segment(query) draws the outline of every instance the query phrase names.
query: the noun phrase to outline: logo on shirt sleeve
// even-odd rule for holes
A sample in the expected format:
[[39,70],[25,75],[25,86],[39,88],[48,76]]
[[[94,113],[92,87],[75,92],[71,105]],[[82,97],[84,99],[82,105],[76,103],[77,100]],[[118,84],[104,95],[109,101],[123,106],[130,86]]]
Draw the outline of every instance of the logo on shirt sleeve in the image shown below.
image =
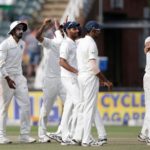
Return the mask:
[[95,54],[95,51],[91,51],[91,54]]

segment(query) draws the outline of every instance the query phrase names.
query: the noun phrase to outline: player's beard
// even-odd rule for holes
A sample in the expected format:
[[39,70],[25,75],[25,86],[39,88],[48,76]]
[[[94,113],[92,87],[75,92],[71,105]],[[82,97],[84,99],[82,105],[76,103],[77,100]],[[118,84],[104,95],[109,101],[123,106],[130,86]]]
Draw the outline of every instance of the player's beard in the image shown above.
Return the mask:
[[72,37],[75,41],[77,39],[79,35],[78,36],[78,32],[73,34],[72,33]]
[[23,33],[18,33],[20,34],[16,35],[18,39],[21,39],[23,35]]

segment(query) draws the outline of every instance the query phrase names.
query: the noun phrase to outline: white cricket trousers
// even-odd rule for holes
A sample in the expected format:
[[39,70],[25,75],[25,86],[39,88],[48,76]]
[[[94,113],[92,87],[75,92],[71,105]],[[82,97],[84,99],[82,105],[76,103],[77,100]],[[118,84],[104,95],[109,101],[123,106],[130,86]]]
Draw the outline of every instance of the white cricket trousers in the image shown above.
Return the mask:
[[43,101],[40,111],[39,124],[38,131],[38,135],[39,137],[43,137],[43,135],[46,135],[47,130],[47,126],[48,116],[50,112],[57,97],[58,95],[61,99],[61,100],[65,101],[66,97],[66,92],[62,84],[61,79],[60,77],[45,77],[43,80]]
[[94,120],[96,108],[97,101],[99,88],[99,78],[94,75],[79,75],[78,79],[80,87],[81,92],[80,93],[84,104],[83,105],[83,132],[82,143],[89,143],[90,141],[91,130],[92,124]]
[[145,73],[143,80],[144,91],[145,97],[145,116],[143,126],[141,132],[142,134],[149,137],[150,139],[150,74]]
[[20,111],[20,133],[21,135],[25,134],[29,134],[30,130],[30,104],[28,92],[27,82],[26,78],[22,75],[13,75],[9,77],[16,83],[16,89],[13,89],[9,88],[8,84],[6,80],[7,79],[5,79],[1,77],[0,80],[0,137],[2,137],[6,135],[6,124],[8,112],[8,108],[11,101],[14,95],[16,97],[18,105],[19,105]]
[[98,134],[98,138],[101,139],[103,139],[107,137],[106,131],[104,126],[103,121],[101,117],[97,107],[96,106],[96,110],[94,120],[95,126]]
[[[81,105],[81,101],[80,96],[78,82],[76,77],[67,77],[69,78],[62,77],[62,82],[66,90],[66,100],[64,104],[64,108],[62,116],[61,124],[62,128],[62,139],[63,141],[67,141],[70,136],[73,136],[69,134],[73,134],[75,126],[74,126],[79,118],[80,120],[82,116],[82,113],[80,109]],[[72,116],[71,129],[69,127],[69,121]]]
[[[100,139],[108,138],[107,137],[106,131],[105,129],[102,118],[101,117],[97,107],[96,106],[96,110],[93,122],[95,125],[97,132],[99,140]],[[74,139],[77,141],[81,141],[82,140],[83,132],[83,120],[80,121],[81,122],[77,122],[75,132],[73,138]],[[83,115],[82,118],[83,119]]]

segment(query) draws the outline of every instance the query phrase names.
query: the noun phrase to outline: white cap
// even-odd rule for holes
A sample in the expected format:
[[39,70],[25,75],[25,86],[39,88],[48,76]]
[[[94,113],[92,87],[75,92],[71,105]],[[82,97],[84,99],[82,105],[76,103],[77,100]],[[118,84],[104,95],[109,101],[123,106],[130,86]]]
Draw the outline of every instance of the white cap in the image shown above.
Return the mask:
[[10,24],[10,29],[8,33],[9,35],[13,29],[20,24],[24,25],[23,26],[23,31],[25,32],[26,31],[28,27],[26,23],[19,21],[15,21]]
[[145,40],[145,44],[148,42],[150,42],[150,36],[148,36]]

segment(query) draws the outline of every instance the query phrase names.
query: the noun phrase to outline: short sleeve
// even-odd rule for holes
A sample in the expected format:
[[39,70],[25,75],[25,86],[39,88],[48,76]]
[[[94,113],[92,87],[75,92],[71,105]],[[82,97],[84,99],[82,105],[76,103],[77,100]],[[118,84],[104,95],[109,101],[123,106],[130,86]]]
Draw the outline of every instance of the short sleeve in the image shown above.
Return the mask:
[[69,47],[67,43],[68,42],[64,42],[61,44],[60,51],[60,58],[63,58],[67,60],[68,59],[69,51]]
[[55,32],[55,36],[56,42],[57,44],[61,44],[63,40],[63,37],[60,31],[61,30],[56,30]]
[[97,59],[98,54],[98,50],[96,44],[93,42],[89,44],[89,59]]

